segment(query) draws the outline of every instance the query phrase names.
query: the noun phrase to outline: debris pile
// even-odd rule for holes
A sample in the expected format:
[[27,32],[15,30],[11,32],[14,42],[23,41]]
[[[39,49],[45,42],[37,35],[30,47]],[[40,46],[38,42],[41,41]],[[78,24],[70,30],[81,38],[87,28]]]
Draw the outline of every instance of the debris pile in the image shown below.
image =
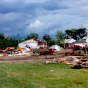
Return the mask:
[[69,57],[59,58],[54,58],[53,60],[49,61],[45,61],[46,64],[51,63],[62,63],[71,64],[75,64],[80,60],[75,57],[67,56]]
[[88,68],[88,59],[79,59],[73,56],[67,56],[69,57],[59,58],[54,58],[54,59],[50,61],[46,61],[43,63],[48,64],[59,63],[63,63],[67,64],[71,66],[71,68],[78,68],[76,69],[81,68]]
[[81,59],[74,65],[72,65],[72,68],[88,68],[88,59]]

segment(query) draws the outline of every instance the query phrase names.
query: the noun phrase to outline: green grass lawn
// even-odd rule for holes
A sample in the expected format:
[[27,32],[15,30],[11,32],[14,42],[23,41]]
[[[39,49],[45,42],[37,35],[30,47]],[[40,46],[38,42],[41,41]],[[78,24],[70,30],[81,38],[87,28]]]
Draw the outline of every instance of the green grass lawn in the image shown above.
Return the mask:
[[12,63],[0,63],[0,88],[88,88],[88,69],[73,69],[68,66],[68,65],[60,63],[55,64],[51,64],[35,63],[26,63],[22,64],[24,63],[18,64],[14,63],[10,64]]

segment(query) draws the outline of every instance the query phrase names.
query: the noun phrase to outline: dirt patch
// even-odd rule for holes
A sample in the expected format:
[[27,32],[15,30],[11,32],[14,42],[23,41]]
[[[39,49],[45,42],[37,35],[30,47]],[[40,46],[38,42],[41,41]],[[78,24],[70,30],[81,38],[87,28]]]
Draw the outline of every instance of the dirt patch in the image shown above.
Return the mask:
[[0,62],[4,62],[13,63],[26,63],[39,62],[49,60],[53,60],[51,59],[63,57],[65,56],[65,52],[68,50],[62,50],[64,51],[60,51],[56,53],[55,53],[52,55],[45,55],[33,54],[34,53],[29,54],[31,53],[27,54],[18,55],[6,56],[0,56]]

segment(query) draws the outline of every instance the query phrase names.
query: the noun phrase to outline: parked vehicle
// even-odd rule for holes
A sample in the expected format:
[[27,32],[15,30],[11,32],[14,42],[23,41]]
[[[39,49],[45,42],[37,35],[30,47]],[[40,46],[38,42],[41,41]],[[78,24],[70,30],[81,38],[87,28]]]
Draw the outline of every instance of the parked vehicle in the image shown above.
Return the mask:
[[4,50],[8,53],[6,54],[12,54],[14,50],[14,47],[8,47]]
[[66,49],[70,49],[79,50],[83,48],[82,46],[78,45],[69,45],[71,46],[67,46]]
[[74,51],[70,52],[66,52],[65,55],[69,55],[78,56],[80,55],[81,57],[82,53],[81,55],[81,51]]
[[49,50],[45,50],[40,52],[39,51],[40,55],[50,55],[54,53],[54,50],[50,49]]
[[[72,51],[71,52],[67,51],[65,54],[65,55],[69,55],[80,56],[85,56],[85,47],[83,47],[79,45],[70,45],[72,46],[68,46],[67,49],[72,49]],[[84,53],[83,54],[83,52],[84,52]]]

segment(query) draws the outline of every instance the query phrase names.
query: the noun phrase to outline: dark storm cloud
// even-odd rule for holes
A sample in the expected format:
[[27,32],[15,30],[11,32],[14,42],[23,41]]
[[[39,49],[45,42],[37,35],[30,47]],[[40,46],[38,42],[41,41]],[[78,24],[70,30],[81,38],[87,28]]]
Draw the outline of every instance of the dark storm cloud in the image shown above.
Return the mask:
[[4,13],[17,12],[21,7],[21,6],[23,3],[23,1],[21,5],[21,2],[19,1],[15,1],[11,2],[13,1],[9,2],[11,1],[1,0],[0,3],[0,13]]
[[[24,35],[26,35],[32,31],[32,30],[36,32],[41,32],[41,34],[47,30],[52,33],[58,29],[58,28],[62,28],[62,31],[64,28],[73,27],[74,27],[75,23],[77,22],[78,27],[80,27],[80,25],[84,25],[83,24],[87,26],[87,22],[88,10],[87,0],[55,0],[0,0],[0,32],[1,32],[5,33],[7,29],[8,29],[11,35],[17,34],[19,32]],[[69,24],[65,24],[68,23],[69,21]],[[85,15],[86,17],[86,18],[84,17]],[[27,27],[27,31],[26,29]],[[26,34],[25,32],[26,30]],[[81,23],[80,22],[81,20]]]
[[31,2],[27,3],[23,2],[26,0],[22,1],[24,0],[17,0],[19,1],[15,0],[12,2],[8,1],[8,2],[4,0],[1,0],[0,3],[0,13],[4,13],[17,12],[28,12],[32,11],[30,12],[37,10],[35,9],[39,10],[37,9],[42,10],[42,9],[47,10],[52,10],[65,9],[68,7],[60,3],[60,1],[58,0],[58,3],[57,0],[55,1],[47,1],[47,0],[44,2],[39,2],[41,3],[37,2]]
[[43,12],[43,10],[47,11],[47,14],[49,14],[48,11],[52,11],[60,9],[64,9],[67,7],[63,5],[60,5],[60,0],[58,0],[58,3],[57,0],[55,1],[45,0],[44,2],[40,1],[42,2],[37,2],[37,0],[34,2],[30,2],[30,0],[26,1],[28,0],[0,0],[0,32],[4,32],[3,31],[9,28],[10,32],[13,32],[14,35],[13,29],[14,31],[15,29],[15,33],[19,31],[23,32],[25,31],[25,27],[28,26],[26,25],[30,23],[32,19],[34,19],[39,16],[44,15]]
[[43,8],[43,9],[48,10],[54,10],[65,9],[69,7],[65,5],[60,3],[59,0],[57,1],[53,0],[55,1],[49,1],[42,4]]

